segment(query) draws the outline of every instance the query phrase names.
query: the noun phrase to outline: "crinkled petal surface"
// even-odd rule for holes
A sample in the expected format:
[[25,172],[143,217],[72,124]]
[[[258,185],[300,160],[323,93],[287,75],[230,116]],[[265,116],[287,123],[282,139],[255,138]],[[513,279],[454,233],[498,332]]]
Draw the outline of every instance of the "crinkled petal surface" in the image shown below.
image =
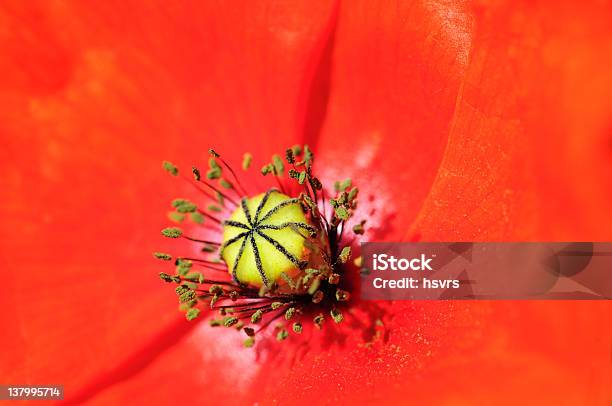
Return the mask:
[[[210,146],[237,163],[245,150],[256,155],[255,168],[288,145],[305,140],[315,148],[318,169],[326,183],[350,175],[362,190],[360,211],[371,227],[366,237],[373,240],[611,240],[612,143],[610,134],[612,42],[609,29],[610,7],[600,2],[460,2],[456,1],[378,2],[245,2],[240,5],[209,1],[179,4],[153,3],[9,2],[0,6],[0,133],[3,163],[0,244],[2,322],[3,326],[0,381],[14,383],[62,382],[72,402],[166,404],[174,401],[279,404],[325,403],[514,404],[524,401],[564,404],[605,404],[610,398],[610,305],[606,303],[461,302],[354,304],[355,319],[339,330],[328,329],[306,341],[291,339],[280,346],[247,351],[234,331],[214,331],[203,323],[187,323],[176,310],[176,298],[155,276],[159,269],[149,252],[179,248],[174,242],[160,239],[168,200],[178,195],[196,199],[190,188],[161,174],[160,163],[165,158],[183,166],[204,162]],[[386,324],[380,335],[369,336],[359,321],[380,313]]]

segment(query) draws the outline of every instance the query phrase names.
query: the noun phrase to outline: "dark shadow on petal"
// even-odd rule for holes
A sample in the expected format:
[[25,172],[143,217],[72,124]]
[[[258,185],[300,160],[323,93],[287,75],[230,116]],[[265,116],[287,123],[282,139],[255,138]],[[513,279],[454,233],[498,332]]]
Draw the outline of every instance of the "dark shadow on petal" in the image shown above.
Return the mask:
[[336,30],[339,14],[340,2],[337,1],[331,13],[329,21],[321,35],[319,44],[315,48],[312,59],[312,67],[308,70],[309,74],[306,76],[300,99],[302,101],[298,107],[299,113],[303,112],[301,122],[298,120],[298,133],[302,136],[303,144],[308,144],[312,149],[316,151],[316,147],[327,113],[328,104],[332,86],[331,81],[332,64],[335,40]]
[[173,346],[180,342],[180,339],[187,335],[193,328],[197,326],[200,320],[189,322],[182,317],[171,324],[150,340],[150,342],[134,352],[117,365],[105,373],[100,374],[76,393],[71,396],[67,396],[66,400],[63,404],[70,405],[82,404],[106,389],[116,384],[126,380],[132,377],[147,367],[160,355]]

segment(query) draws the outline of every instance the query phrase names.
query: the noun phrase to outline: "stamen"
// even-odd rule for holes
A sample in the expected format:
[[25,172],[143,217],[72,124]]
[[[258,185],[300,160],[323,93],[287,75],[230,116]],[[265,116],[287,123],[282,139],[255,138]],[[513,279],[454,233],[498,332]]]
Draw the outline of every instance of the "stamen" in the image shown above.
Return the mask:
[[154,252],[153,255],[156,258],[161,260],[168,261],[172,260],[172,256],[169,254],[157,252]]
[[200,312],[201,311],[197,308],[190,308],[186,313],[186,319],[189,321],[193,320],[199,316]]
[[278,333],[277,335],[277,339],[278,341],[282,341],[288,338],[288,333],[285,329],[281,329]]
[[339,323],[343,321],[344,318],[342,314],[337,309],[333,308],[330,312],[330,314],[335,323]]
[[170,228],[166,228],[161,231],[162,235],[169,238],[179,238],[182,234],[182,230],[176,227],[168,227]]
[[[217,153],[214,150],[210,149],[209,152],[214,156],[220,160],[225,167],[229,170],[237,185],[240,189],[240,193],[239,197],[244,197],[248,195],[248,194],[244,188],[241,184],[239,179],[236,175],[236,174],[230,165]],[[244,167],[244,162],[243,165]]]
[[194,166],[193,170],[198,172],[196,177],[194,174],[195,180],[195,181],[185,176],[181,175],[181,179],[182,179],[191,185],[207,197],[214,200],[215,199],[213,195],[209,192],[200,187],[195,183],[200,180],[199,175],[199,171]]
[[198,212],[205,217],[211,220],[220,225],[222,224],[222,221],[203,210],[199,209],[198,208]]
[[196,211],[197,212],[194,212],[190,213],[190,218],[194,223],[202,225],[204,222],[204,216],[200,213]]
[[238,203],[233,199],[219,189],[217,188],[213,185],[201,180],[200,182],[204,183],[207,186],[213,190],[225,200],[229,201],[231,203],[235,206],[238,206]]
[[[283,316],[283,312],[279,312],[262,325],[257,331],[256,329],[256,334],[263,330],[264,330],[271,324]],[[269,310],[272,311],[272,309]]]
[[281,181],[279,176],[275,174],[274,176],[276,180],[278,186],[280,190],[283,194],[287,194],[287,193],[284,186]]
[[207,260],[199,258],[194,258],[182,257],[178,259],[180,260],[184,260],[189,261],[206,264],[215,265],[219,265],[219,263],[214,261]]
[[165,170],[173,176],[177,176],[179,172],[177,167],[170,162],[168,161],[164,161],[163,160],[162,165],[164,169]]
[[191,241],[192,241],[205,244],[219,246],[222,244],[219,242],[207,240],[202,240],[191,237],[184,235],[182,235],[182,237]]
[[250,153],[245,153],[243,157],[242,168],[245,171],[249,169],[251,165],[253,157],[252,156]]

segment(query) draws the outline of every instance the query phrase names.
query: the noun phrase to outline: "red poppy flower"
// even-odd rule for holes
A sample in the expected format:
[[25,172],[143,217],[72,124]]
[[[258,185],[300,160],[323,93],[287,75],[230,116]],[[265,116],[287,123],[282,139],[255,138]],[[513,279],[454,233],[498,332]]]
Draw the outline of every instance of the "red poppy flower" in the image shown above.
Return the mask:
[[258,352],[241,347],[238,335],[213,331],[203,323],[189,323],[175,310],[176,299],[155,276],[160,269],[149,253],[164,245],[159,236],[169,198],[191,193],[187,186],[172,182],[157,169],[164,158],[185,165],[203,161],[211,145],[235,163],[246,150],[262,162],[294,143],[309,143],[317,154],[317,168],[325,182],[350,176],[370,198],[362,207],[370,219],[370,240],[603,240],[612,238],[611,64],[610,7],[602,2],[448,2],[245,2],[239,5],[211,1],[177,4],[142,2],[9,2],[0,6],[0,132],[3,160],[1,218],[2,320],[0,383],[62,383],[71,402],[161,404],[172,402],[292,404],[321,403],[514,404],[518,403],[601,404],[610,401],[610,303],[548,302],[403,302],[386,304],[385,333],[368,346],[361,334],[323,333],[299,349],[291,345]]

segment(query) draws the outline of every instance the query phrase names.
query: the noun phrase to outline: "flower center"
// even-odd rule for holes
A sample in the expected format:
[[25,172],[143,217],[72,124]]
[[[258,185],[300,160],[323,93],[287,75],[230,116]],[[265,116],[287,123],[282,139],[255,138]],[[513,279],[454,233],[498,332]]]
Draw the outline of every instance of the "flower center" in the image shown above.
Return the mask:
[[[277,155],[260,170],[263,176],[272,175],[279,189],[271,188],[267,192],[251,197],[241,183],[238,175],[220,155],[210,149],[209,169],[205,178],[198,168],[192,167],[193,179],[186,178],[171,162],[163,162],[164,169],[173,176],[180,176],[194,185],[204,196],[204,207],[185,199],[174,199],[170,220],[180,223],[188,219],[194,224],[186,235],[181,227],[168,227],[161,234],[170,239],[184,239],[199,246],[201,255],[186,257],[156,252],[153,256],[164,261],[175,261],[175,274],[160,272],[160,278],[167,283],[176,284],[175,291],[187,319],[194,320],[204,310],[216,312],[222,318],[209,320],[210,325],[234,328],[246,334],[245,346],[253,346],[256,334],[276,322],[276,338],[281,341],[289,337],[288,330],[301,335],[304,321],[320,329],[328,316],[337,324],[345,319],[341,311],[351,296],[342,286],[347,262],[351,255],[351,247],[343,239],[349,232],[347,226],[357,206],[358,190],[349,179],[334,184],[334,194],[324,190],[322,184],[312,171],[314,155],[308,147],[293,146],[285,151],[285,162],[291,167],[286,173],[284,161]],[[197,237],[202,228],[208,229],[207,236],[222,234],[222,240]],[[353,235],[363,235],[364,220],[352,226]],[[251,166],[252,156],[246,153],[242,166],[245,171]],[[291,187],[300,191],[289,195]]]

